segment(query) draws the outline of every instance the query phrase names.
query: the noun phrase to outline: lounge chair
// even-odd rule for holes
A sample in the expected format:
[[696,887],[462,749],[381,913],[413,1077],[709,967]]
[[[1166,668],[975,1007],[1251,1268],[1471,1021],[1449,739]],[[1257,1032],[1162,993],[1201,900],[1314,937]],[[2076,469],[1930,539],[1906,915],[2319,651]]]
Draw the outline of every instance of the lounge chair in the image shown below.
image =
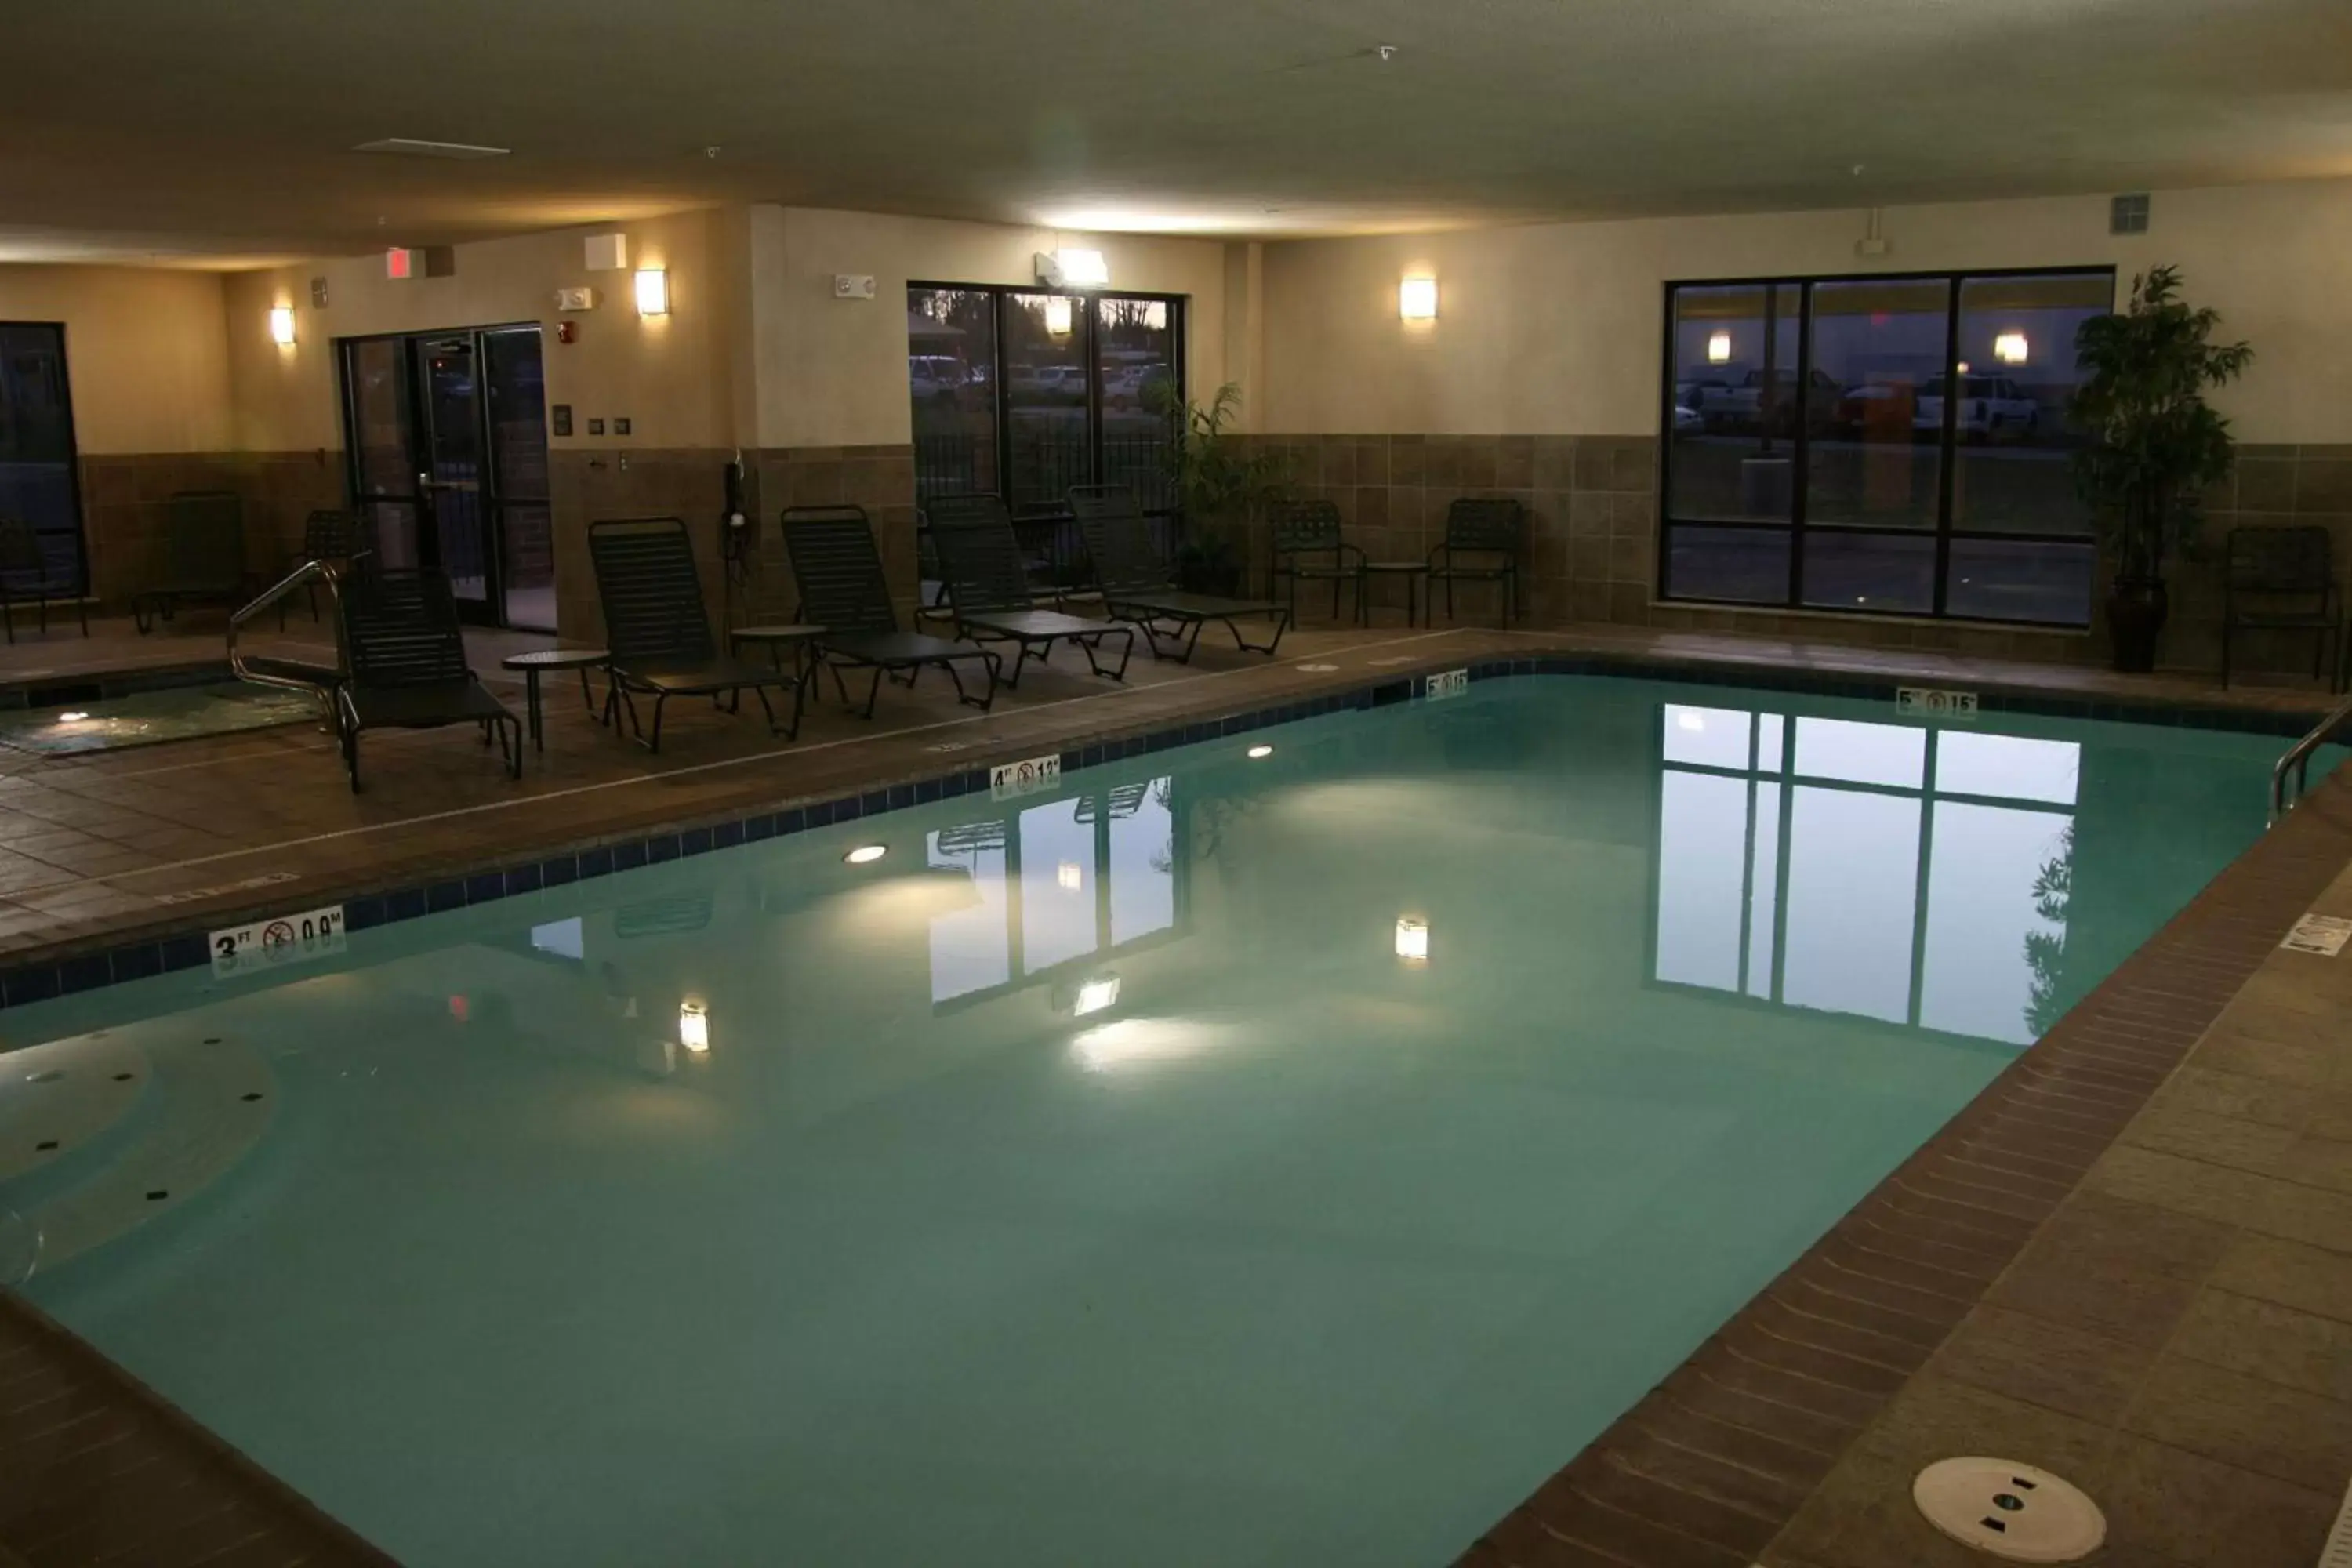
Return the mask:
[[[1287,607],[1276,601],[1248,600],[1181,592],[1170,585],[1167,570],[1152,543],[1147,521],[1129,504],[1123,510],[1112,503],[1082,501],[1076,494],[1072,499],[1089,557],[1093,576],[1110,619],[1130,622],[1142,630],[1156,658],[1171,657],[1160,646],[1164,634],[1180,651],[1173,657],[1189,663],[1205,625],[1223,624],[1242,650],[1274,655],[1291,620]],[[1249,643],[1239,629],[1240,617],[1273,617],[1274,636],[1264,645]]]
[[[934,555],[958,637],[978,644],[1009,640],[1019,647],[1015,662],[1003,678],[1007,688],[1017,687],[1026,658],[1048,659],[1054,642],[1066,640],[1081,647],[1094,674],[1121,681],[1133,650],[1133,628],[1036,606],[1016,533],[1003,501],[985,497],[986,506],[962,505],[932,512],[929,522]],[[1106,669],[1098,658],[1102,639],[1114,633],[1123,638],[1122,654],[1116,669]]]
[[[785,545],[802,597],[800,620],[826,628],[814,640],[817,665],[830,670],[844,704],[853,706],[841,671],[845,668],[872,668],[874,674],[862,717],[872,718],[885,676],[896,680],[902,671],[910,689],[922,668],[944,668],[955,686],[960,701],[987,710],[992,704],[1001,669],[1001,656],[974,643],[902,631],[866,512],[855,505],[784,509],[780,517]],[[964,662],[980,662],[987,673],[986,694],[975,700],[966,689],[956,667]]]
[[2342,612],[2333,570],[2331,535],[2325,527],[2262,525],[2233,528],[2226,537],[2221,679],[2225,689],[2230,685],[2236,636],[2247,630],[2308,633],[2313,640],[2313,676],[2320,676],[2342,635]]
[[234,492],[191,491],[176,493],[168,500],[164,567],[157,579],[131,597],[134,624],[141,636],[149,633],[157,619],[173,620],[180,605],[191,602],[217,602],[235,606],[246,597],[254,582],[247,567],[241,500]]
[[[286,561],[283,573],[289,574],[312,562],[325,562],[339,567],[365,552],[362,523],[352,512],[332,509],[318,509],[308,513],[302,543]],[[305,584],[305,597],[314,622],[320,618],[315,584]],[[278,600],[278,622],[281,631],[286,627],[286,598]]]
[[359,744],[362,732],[375,728],[426,729],[466,723],[479,724],[485,747],[497,732],[512,778],[521,775],[521,727],[511,712],[480,683],[469,668],[454,596],[446,578],[435,572],[400,571],[364,573],[347,584],[339,598],[340,632],[350,671],[334,693],[339,736],[353,794],[361,790]]
[[47,605],[52,595],[70,599],[79,611],[82,636],[89,637],[86,599],[68,588],[61,595],[52,579],[51,565],[31,524],[19,517],[0,518],[0,625],[5,625],[6,642],[14,643],[14,613],[16,604],[27,596],[37,602],[40,633],[46,636]]
[[1444,583],[1448,620],[1454,618],[1454,584],[1458,581],[1495,582],[1501,587],[1503,625],[1508,626],[1515,614],[1517,597],[1517,561],[1523,513],[1519,501],[1507,498],[1456,499],[1449,507],[1444,539],[1429,552],[1428,580],[1433,596],[1439,583]]
[[1358,596],[1360,619],[1364,592],[1364,551],[1342,538],[1342,519],[1336,504],[1327,500],[1289,502],[1276,510],[1272,521],[1268,587],[1277,590],[1286,581],[1288,611],[1295,623],[1298,585],[1301,581],[1329,581],[1332,587],[1332,618],[1339,619],[1344,587],[1352,583]]
[[[606,708],[625,707],[632,734],[651,752],[658,752],[665,705],[672,696],[732,696],[728,711],[740,711],[740,691],[749,688],[758,696],[772,732],[796,739],[806,681],[804,675],[720,654],[713,636],[686,525],[677,518],[599,521],[589,525],[588,542],[605,626],[612,686]],[[767,694],[770,688],[793,689],[793,723],[780,731]],[[640,724],[633,695],[642,691],[655,699],[650,737]]]

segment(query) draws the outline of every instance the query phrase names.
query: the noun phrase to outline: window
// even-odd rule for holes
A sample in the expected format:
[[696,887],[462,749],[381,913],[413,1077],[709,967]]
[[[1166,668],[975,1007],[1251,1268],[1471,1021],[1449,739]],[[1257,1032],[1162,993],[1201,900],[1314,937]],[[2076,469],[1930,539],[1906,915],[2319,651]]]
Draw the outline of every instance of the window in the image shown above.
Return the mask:
[[2071,626],[2089,624],[2095,550],[2088,514],[2074,487],[2066,407],[2077,380],[2072,342],[2081,322],[2113,308],[2112,269],[2009,274],[1893,276],[1671,285],[1668,295],[1664,437],[1667,446],[1659,563],[1662,598]]
[[2081,748],[2071,742],[1667,703],[1662,706],[1653,964],[1655,980],[1774,1004],[1868,1017],[2007,1044],[2030,1043],[2063,1011],[2061,974]]
[[1005,812],[1001,816],[932,832],[928,839],[928,864],[934,872],[963,873],[970,894],[932,917],[930,927],[931,986],[934,1005],[961,1004],[1023,984],[1078,976],[1149,940],[1163,938],[1178,930],[1182,913],[1181,855],[1174,782],[1160,777]]
[[1057,293],[1037,289],[920,284],[908,287],[908,367],[919,500],[971,492],[1003,495],[1018,519],[1064,513],[1068,489],[1092,483],[1130,483],[1151,513],[1174,510],[1166,466],[1171,446],[1166,398],[1182,395],[1182,300],[1166,297],[1107,293]]
[[49,593],[84,594],[88,584],[63,327],[55,323],[0,322],[0,518],[22,518],[30,527],[40,559],[42,583]]

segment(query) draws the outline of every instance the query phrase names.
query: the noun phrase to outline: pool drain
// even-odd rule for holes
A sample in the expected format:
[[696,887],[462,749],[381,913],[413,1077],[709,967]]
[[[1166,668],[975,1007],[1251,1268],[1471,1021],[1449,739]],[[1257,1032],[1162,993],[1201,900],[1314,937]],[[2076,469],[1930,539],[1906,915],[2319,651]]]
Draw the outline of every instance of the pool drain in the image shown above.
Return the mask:
[[1914,1481],[1913,1497],[1922,1514],[1941,1531],[1977,1550],[2009,1560],[2043,1563],[2071,1563],[2094,1552],[2105,1540],[2105,1518],[2091,1499],[2069,1482],[2037,1468],[2000,1458],[1968,1457],[1947,1459],[1926,1468]]

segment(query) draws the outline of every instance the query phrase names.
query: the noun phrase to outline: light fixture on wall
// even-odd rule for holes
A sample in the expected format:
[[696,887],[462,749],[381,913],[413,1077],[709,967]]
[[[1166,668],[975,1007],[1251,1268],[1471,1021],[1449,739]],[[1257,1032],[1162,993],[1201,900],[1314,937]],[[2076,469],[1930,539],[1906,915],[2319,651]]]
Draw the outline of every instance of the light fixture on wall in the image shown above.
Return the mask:
[[667,314],[670,308],[666,269],[658,268],[639,268],[635,274],[635,296],[637,308],[641,316],[656,316]]
[[1718,331],[1709,336],[1706,345],[1706,356],[1709,363],[1721,364],[1728,363],[1733,355],[1733,336],[1727,331]]
[[2003,363],[2021,364],[2027,363],[2031,352],[2025,332],[2013,331],[2000,333],[1996,336],[1993,346],[1995,357]]
[[1410,965],[1426,963],[1429,955],[1429,924],[1424,919],[1405,916],[1395,922],[1394,951],[1397,957]]
[[1104,1010],[1117,1004],[1120,992],[1120,979],[1116,973],[1104,973],[1087,978],[1079,983],[1073,1000],[1073,1011],[1076,1016],[1083,1016]]
[[1405,277],[1400,283],[1398,295],[1400,318],[1409,321],[1434,321],[1438,313],[1438,281],[1432,276]]
[[1045,300],[1045,318],[1046,330],[1051,336],[1066,337],[1072,331],[1074,321],[1072,300],[1066,297],[1053,296]]
[[701,1054],[709,1050],[710,1042],[707,1005],[698,999],[688,999],[681,1002],[678,1014],[679,1042],[689,1053]]
[[1051,288],[1096,288],[1108,286],[1109,279],[1107,259],[1101,250],[1087,248],[1059,248],[1051,252],[1040,252],[1035,255],[1035,272],[1038,282]]
[[269,331],[272,341],[279,346],[293,346],[297,341],[295,314],[292,306],[278,305],[271,308],[268,313]]
[[1959,361],[1956,367],[1958,374],[1965,375],[1970,373],[1970,363],[1966,361]]

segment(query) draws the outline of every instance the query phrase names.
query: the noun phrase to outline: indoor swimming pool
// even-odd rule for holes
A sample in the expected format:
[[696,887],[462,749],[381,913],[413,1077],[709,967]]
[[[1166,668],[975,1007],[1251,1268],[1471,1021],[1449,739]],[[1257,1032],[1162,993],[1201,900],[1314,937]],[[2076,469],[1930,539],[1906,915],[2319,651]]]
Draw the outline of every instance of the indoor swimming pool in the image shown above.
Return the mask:
[[409,1564],[1444,1563],[1656,1383],[2260,834],[2273,736],[1995,713],[1929,723],[1877,702],[1614,678],[1482,680],[1461,697],[1341,713],[1090,767],[1012,799],[971,795],[362,931],[258,973],[183,972],[6,1011],[0,1031],[0,1278],[362,1534]]

